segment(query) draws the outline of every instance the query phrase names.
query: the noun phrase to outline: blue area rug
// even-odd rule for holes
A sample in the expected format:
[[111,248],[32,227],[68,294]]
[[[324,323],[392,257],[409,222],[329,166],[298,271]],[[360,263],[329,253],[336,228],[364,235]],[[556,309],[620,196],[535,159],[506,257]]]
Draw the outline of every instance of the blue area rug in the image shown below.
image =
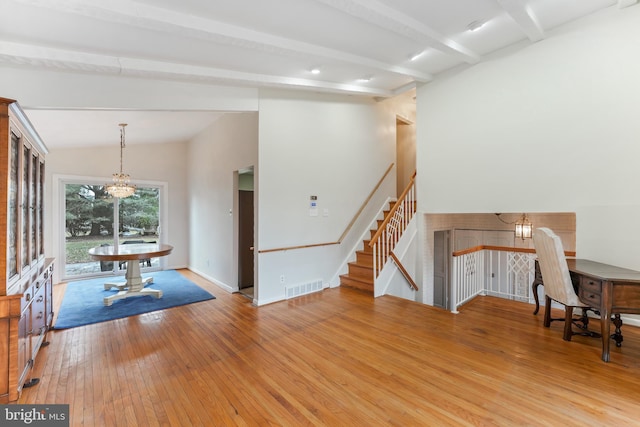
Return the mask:
[[149,296],[136,296],[114,301],[112,306],[104,306],[102,298],[118,293],[117,289],[104,290],[104,283],[110,281],[124,281],[124,277],[115,277],[111,276],[79,281],[69,282],[67,286],[54,328],[55,329],[64,329],[112,320],[216,298],[174,270],[166,270],[141,275],[145,277],[152,276],[155,281],[145,287],[163,290],[163,295],[160,299]]

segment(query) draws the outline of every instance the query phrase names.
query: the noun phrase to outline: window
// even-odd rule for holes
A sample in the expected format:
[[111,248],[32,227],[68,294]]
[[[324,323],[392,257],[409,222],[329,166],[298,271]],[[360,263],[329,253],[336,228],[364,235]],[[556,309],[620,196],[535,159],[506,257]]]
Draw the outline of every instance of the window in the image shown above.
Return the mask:
[[[64,225],[64,249],[61,254],[64,267],[63,278],[68,280],[84,276],[119,273],[126,271],[126,263],[101,262],[91,259],[88,253],[89,249],[95,246],[145,242],[160,242],[161,218],[161,204],[164,185],[139,185],[134,195],[124,199],[113,198],[107,194],[103,183],[97,184],[89,180],[79,181],[63,181],[60,188],[64,188],[64,199],[62,206]],[[140,267],[147,270],[159,269],[161,260],[156,258],[142,261]]]

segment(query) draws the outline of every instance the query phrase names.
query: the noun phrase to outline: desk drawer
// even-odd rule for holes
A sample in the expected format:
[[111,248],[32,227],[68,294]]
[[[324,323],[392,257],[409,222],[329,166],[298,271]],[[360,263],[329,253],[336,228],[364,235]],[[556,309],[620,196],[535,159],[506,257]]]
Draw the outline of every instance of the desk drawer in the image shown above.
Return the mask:
[[580,289],[584,289],[585,291],[600,295],[602,291],[602,285],[601,281],[593,279],[586,277],[581,277],[580,282]]
[[579,299],[584,303],[588,305],[593,308],[598,309],[600,308],[601,298],[601,294],[593,293],[581,288],[579,294]]
[[585,277],[581,277],[580,282],[580,286],[578,295],[580,300],[594,308],[600,308],[601,299],[602,285],[601,281],[596,280]]

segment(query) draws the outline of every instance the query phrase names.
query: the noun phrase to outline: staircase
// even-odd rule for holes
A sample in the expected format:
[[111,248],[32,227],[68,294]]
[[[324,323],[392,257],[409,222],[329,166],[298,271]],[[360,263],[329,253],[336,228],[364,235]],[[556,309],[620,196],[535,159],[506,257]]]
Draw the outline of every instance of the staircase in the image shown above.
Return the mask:
[[340,285],[343,286],[360,290],[371,295],[375,294],[374,293],[373,250],[369,245],[370,240],[376,233],[378,228],[383,224],[391,209],[394,203],[390,203],[389,208],[383,212],[384,218],[377,220],[377,228],[370,230],[370,238],[363,241],[363,250],[356,250],[356,261],[348,263],[348,273],[340,276]]
[[416,212],[417,206],[416,202],[415,181],[416,173],[414,172],[407,186],[395,203],[389,203],[388,209],[383,211],[384,218],[377,221],[377,226],[375,230],[370,230],[370,238],[364,241],[364,249],[356,251],[356,262],[348,262],[348,273],[340,276],[340,285],[361,290],[373,296],[375,294],[374,285],[390,257],[413,290],[419,290],[417,286],[393,251],[400,238]]

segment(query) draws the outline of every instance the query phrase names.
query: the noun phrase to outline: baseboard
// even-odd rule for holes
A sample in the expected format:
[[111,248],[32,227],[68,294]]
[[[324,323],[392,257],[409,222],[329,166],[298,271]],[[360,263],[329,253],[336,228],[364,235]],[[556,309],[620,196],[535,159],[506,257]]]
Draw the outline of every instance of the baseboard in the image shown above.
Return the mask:
[[217,286],[230,293],[232,293],[238,291],[237,286],[235,289],[221,281],[216,279],[201,271],[192,267],[186,267],[186,268],[204,278],[210,281],[216,285]]
[[621,318],[623,322],[623,325],[628,325],[638,327],[640,327],[640,319],[636,317],[632,318],[621,314]]

